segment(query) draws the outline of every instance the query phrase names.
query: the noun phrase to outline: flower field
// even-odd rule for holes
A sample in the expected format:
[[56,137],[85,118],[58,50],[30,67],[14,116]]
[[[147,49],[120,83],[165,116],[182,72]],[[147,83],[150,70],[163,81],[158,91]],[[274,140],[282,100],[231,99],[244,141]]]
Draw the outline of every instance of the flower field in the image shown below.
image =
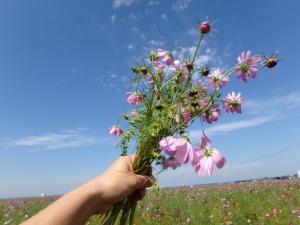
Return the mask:
[[[290,180],[274,180],[212,185],[191,186],[176,188],[164,188],[157,192],[153,191],[149,191],[147,197],[141,202],[138,205],[134,224],[152,225],[199,224],[222,224],[226,225],[231,224],[243,225],[250,224],[273,224],[300,225],[300,179],[292,179]],[[55,200],[55,197],[41,198],[0,200],[0,224],[10,225],[11,224],[18,224]],[[93,217],[88,224],[92,225],[101,224],[99,217]]]

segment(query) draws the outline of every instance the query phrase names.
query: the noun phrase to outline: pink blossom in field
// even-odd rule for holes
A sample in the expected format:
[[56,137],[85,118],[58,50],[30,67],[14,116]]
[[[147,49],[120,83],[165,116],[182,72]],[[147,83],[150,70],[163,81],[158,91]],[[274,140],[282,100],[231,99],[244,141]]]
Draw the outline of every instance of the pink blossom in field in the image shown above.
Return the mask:
[[181,164],[182,164],[186,163],[190,161],[194,161],[196,156],[192,146],[187,140],[182,138],[169,136],[169,137],[164,138],[159,142],[160,150],[164,150],[166,154],[170,156],[174,156],[177,162]]
[[207,174],[211,176],[213,172],[214,166],[215,165],[220,169],[223,167],[226,162],[226,160],[224,156],[216,149],[212,148],[212,143],[211,141],[204,131],[203,132],[203,136],[200,143],[198,148],[195,148],[196,158],[197,156],[197,161],[194,161],[193,164],[195,168],[196,172],[199,176],[203,176]]
[[241,105],[245,102],[241,97],[241,93],[237,93],[237,94],[234,92],[230,92],[232,93],[228,93],[228,94],[224,99],[224,103],[223,105],[226,112],[234,112],[241,113]]
[[135,117],[139,116],[139,113],[136,111],[134,110],[130,113],[131,117]]
[[127,92],[128,97],[127,98],[127,102],[134,105],[138,105],[143,101],[143,97],[139,94],[135,92]]
[[182,164],[178,163],[174,157],[170,157],[169,159],[165,160],[162,161],[163,170],[164,169],[172,168],[174,170]]
[[215,104],[211,106],[204,112],[203,116],[203,120],[206,122],[210,124],[213,122],[217,121],[221,113],[220,109],[218,104]]
[[169,65],[173,64],[173,60],[172,55],[169,51],[162,49],[157,49],[157,54],[161,61],[167,65]]
[[215,69],[214,69],[211,74],[208,75],[208,81],[212,88],[218,90],[226,85],[226,84],[229,80],[229,77],[224,75],[221,69],[219,68]]
[[123,130],[118,127],[118,126],[115,125],[108,129],[109,133],[112,134],[119,136],[123,134]]
[[247,82],[247,77],[250,77],[255,78],[257,74],[257,69],[258,71],[257,64],[260,60],[261,62],[261,57],[257,56],[250,58],[251,56],[251,51],[245,51],[247,52],[242,52],[241,54],[237,59],[239,64],[236,68],[236,71],[238,75],[238,78],[242,79],[245,82]]

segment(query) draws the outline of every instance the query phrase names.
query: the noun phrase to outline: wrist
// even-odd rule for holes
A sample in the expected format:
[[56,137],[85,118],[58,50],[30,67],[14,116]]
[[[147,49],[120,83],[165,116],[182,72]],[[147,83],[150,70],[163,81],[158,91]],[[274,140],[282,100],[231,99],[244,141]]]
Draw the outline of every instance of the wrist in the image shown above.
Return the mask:
[[110,205],[110,203],[105,197],[105,191],[103,186],[104,182],[103,182],[101,177],[99,176],[88,182],[82,186],[82,188],[86,196],[88,204],[89,212],[91,216],[94,215],[105,213]]

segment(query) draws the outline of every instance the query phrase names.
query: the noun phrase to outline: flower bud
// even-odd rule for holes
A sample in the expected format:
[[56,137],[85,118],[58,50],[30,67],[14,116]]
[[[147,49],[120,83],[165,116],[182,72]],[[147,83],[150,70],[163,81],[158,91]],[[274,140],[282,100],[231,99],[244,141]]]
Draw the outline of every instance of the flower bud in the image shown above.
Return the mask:
[[205,21],[201,23],[200,26],[200,30],[202,34],[205,34],[210,32],[211,26],[209,21]]
[[145,75],[148,73],[148,68],[146,66],[142,66],[144,67],[141,67],[141,73]]
[[156,52],[152,51],[149,53],[149,56],[151,62],[158,60],[158,57]]
[[208,67],[202,67],[201,70],[201,75],[203,76],[207,76],[208,75],[210,71]]
[[186,67],[189,71],[193,70],[193,62],[189,61],[188,63],[187,61]]
[[132,71],[135,75],[136,74],[140,73],[140,69],[137,67],[132,67]]
[[196,90],[192,90],[189,92],[189,96],[192,97],[196,96],[198,93],[198,91]]
[[264,63],[266,67],[271,68],[275,67],[277,65],[278,61],[278,59],[276,58],[268,58]]

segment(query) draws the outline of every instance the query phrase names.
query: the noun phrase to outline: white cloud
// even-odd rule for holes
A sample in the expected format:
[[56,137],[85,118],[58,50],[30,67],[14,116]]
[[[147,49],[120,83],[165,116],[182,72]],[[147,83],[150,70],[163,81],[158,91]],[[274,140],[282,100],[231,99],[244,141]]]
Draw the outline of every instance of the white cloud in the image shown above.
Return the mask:
[[128,50],[130,50],[134,49],[134,47],[132,43],[129,43],[127,46]]
[[192,37],[193,36],[199,35],[200,32],[198,32],[200,31],[195,28],[191,28],[189,31],[189,33]]
[[245,107],[247,111],[252,114],[268,114],[273,113],[271,114],[286,115],[292,113],[293,113],[298,109],[299,111],[300,107],[300,92],[293,92],[295,93],[290,93],[286,95],[284,95],[262,100],[250,100],[245,103]]
[[148,4],[150,6],[156,6],[160,4],[160,2],[158,1],[149,1]]
[[184,10],[188,7],[192,0],[178,0],[173,4],[172,5],[172,9],[176,11],[180,11]]
[[[223,62],[221,57],[217,54],[217,50],[213,48],[207,48],[203,51],[201,48],[197,57],[196,58],[195,63],[198,65],[208,65],[208,64],[216,66],[223,66]],[[196,50],[196,46],[191,46],[189,47],[181,47],[176,49],[172,52],[174,57],[177,59],[182,60],[188,58],[192,58]],[[202,44],[205,45],[205,42]]]
[[161,14],[161,18],[163,19],[167,19],[167,18],[166,14],[162,13],[164,14]]
[[113,14],[112,16],[111,14],[111,23],[114,24],[117,18],[117,16]]
[[94,145],[98,143],[104,143],[112,140],[109,138],[97,138],[91,135],[87,134],[85,129],[79,129],[66,130],[56,133],[50,133],[42,135],[35,136],[31,136],[23,137],[18,139],[7,141],[6,145],[10,147],[26,147],[31,148],[38,151],[43,150],[53,150],[58,149],[75,148],[87,146]]
[[152,40],[148,41],[148,44],[152,47],[163,47],[165,45],[165,41],[161,40]]
[[113,0],[113,6],[114,8],[118,8],[122,6],[130,6],[135,2],[138,0]]

